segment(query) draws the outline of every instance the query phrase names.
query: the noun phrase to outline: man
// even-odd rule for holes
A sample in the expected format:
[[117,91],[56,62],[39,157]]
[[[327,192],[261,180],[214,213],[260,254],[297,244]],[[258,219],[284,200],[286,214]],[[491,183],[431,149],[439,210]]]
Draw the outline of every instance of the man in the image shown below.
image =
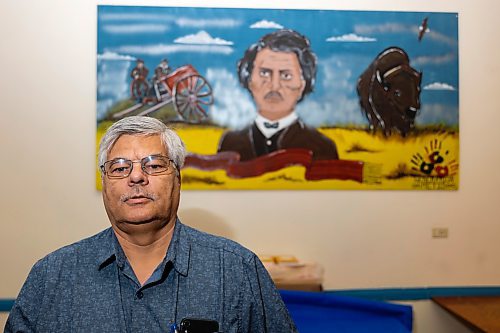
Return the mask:
[[132,80],[130,88],[131,92],[131,98],[135,99],[139,102],[147,93],[149,89],[149,85],[147,81],[147,78],[149,71],[146,66],[145,68],[144,61],[141,59],[137,59],[136,65],[132,70],[130,76]]
[[168,88],[166,84],[166,80],[167,76],[172,72],[167,59],[163,58],[160,63],[155,69],[153,78],[152,79],[152,84],[154,92],[155,97],[157,102],[160,102],[168,97],[170,97]]
[[307,126],[300,120],[295,112],[295,105],[313,90],[316,71],[316,58],[310,47],[308,39],[295,31],[289,30],[278,30],[263,37],[248,49],[238,65],[238,71],[240,82],[251,94],[257,106],[258,115],[253,124],[239,131],[229,131],[220,139],[218,151],[237,151],[240,155],[240,161],[246,161],[281,149],[294,148],[302,148],[310,150],[313,154],[313,159],[339,159],[335,143],[315,129]]
[[94,236],[58,250],[37,262],[30,273],[13,307],[6,325],[5,332],[168,332],[185,317],[215,320],[220,324],[219,332],[297,332],[274,285],[262,264],[253,253],[232,241],[200,232],[182,224],[177,217],[181,184],[180,173],[186,153],[184,145],[177,134],[156,119],[136,116],[124,118],[112,125],[101,140],[98,159],[102,173],[103,202],[111,224],[110,228]]
[[158,68],[161,73],[161,74],[166,75],[170,74],[171,70],[168,60],[165,58],[163,58],[160,62],[160,63],[156,68],[157,70]]

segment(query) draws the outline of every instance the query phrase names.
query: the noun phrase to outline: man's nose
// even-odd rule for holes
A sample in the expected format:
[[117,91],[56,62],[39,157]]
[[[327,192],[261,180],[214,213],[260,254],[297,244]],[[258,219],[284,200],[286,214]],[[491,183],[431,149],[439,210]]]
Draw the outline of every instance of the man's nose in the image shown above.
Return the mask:
[[139,184],[143,184],[145,185],[149,183],[148,175],[143,171],[140,163],[136,162],[134,164],[133,162],[133,167],[129,176],[129,184],[134,184],[132,185]]
[[281,87],[281,82],[279,74],[273,74],[271,77],[271,89],[274,91],[276,91],[280,89]]

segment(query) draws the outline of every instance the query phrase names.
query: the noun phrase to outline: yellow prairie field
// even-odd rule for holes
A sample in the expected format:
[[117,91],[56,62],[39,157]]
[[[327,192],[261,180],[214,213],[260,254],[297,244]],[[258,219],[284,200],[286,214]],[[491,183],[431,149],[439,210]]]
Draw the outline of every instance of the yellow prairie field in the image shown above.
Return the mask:
[[[228,177],[224,170],[206,171],[193,168],[183,168],[182,173],[182,186],[184,190],[261,189],[381,189],[454,190],[458,189],[459,179],[459,134],[455,131],[439,129],[431,130],[421,130],[404,138],[398,135],[386,137],[379,133],[373,134],[361,129],[331,128],[318,129],[335,142],[341,159],[365,162],[363,170],[363,183],[349,180],[329,180],[309,181],[304,178],[305,170],[304,166],[292,166],[257,177],[239,179]],[[180,124],[175,126],[190,153],[209,155],[216,154],[219,139],[226,129],[210,126],[187,126]],[[111,123],[101,123],[97,130],[97,144],[105,130]],[[101,184],[99,172],[96,170],[96,186],[100,190]],[[426,167],[432,165],[431,170]]]

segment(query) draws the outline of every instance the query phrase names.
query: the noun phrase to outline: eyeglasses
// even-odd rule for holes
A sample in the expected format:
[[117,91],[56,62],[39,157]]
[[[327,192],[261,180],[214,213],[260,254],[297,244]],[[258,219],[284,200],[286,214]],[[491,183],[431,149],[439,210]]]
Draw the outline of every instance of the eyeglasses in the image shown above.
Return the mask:
[[141,168],[146,174],[155,176],[161,174],[166,173],[169,169],[171,164],[176,167],[175,163],[166,156],[158,155],[151,155],[138,160],[132,161],[132,160],[121,158],[119,158],[107,161],[102,165],[100,167],[103,173],[107,175],[108,178],[124,178],[129,176],[132,172],[134,163],[141,163]]

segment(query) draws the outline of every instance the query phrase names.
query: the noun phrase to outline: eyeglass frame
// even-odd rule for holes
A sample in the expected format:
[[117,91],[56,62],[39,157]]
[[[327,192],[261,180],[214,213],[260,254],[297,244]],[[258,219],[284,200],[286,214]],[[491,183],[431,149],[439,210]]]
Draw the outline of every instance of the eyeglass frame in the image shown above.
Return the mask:
[[[141,169],[146,175],[153,176],[158,176],[164,174],[169,169],[171,165],[173,165],[178,175],[178,168],[175,162],[167,156],[160,154],[152,154],[142,158],[138,160],[132,160],[124,158],[117,158],[105,161],[100,167],[101,172],[105,175],[110,179],[123,179],[129,177],[133,170],[135,163],[140,163]],[[169,162],[168,166],[166,170],[161,172],[151,174],[145,170],[145,166],[144,161],[153,157],[160,157],[164,158]],[[130,162],[131,164],[130,170],[128,174],[119,177],[115,176],[110,176],[105,167],[107,163],[114,162],[118,162],[116,161]]]

